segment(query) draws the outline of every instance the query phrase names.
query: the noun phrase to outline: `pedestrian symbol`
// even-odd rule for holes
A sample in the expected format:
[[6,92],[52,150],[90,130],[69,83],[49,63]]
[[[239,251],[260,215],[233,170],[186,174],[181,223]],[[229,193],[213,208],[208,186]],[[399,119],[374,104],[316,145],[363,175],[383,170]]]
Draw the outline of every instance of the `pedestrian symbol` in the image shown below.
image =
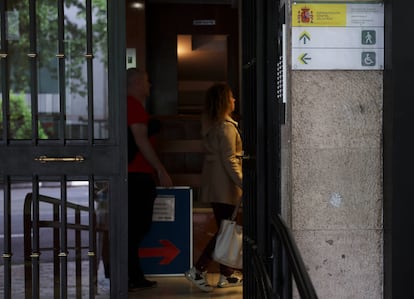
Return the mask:
[[375,66],[376,64],[376,53],[374,52],[362,52],[361,58],[361,62],[362,66]]
[[364,45],[375,45],[376,43],[376,31],[374,30],[362,30],[361,35],[361,43]]

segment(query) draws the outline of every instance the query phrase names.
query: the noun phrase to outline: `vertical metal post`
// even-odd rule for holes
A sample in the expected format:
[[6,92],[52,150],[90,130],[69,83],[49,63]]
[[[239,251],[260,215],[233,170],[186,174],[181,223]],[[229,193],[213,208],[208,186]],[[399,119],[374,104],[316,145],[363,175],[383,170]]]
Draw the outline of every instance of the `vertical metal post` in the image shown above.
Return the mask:
[[[256,70],[257,66],[256,39],[256,9],[257,1],[243,0],[241,9],[242,21],[242,70],[242,111],[250,111],[244,114],[242,130],[243,136],[243,145],[245,154],[253,158],[243,160],[243,233],[251,237],[256,236],[256,222],[257,208],[256,204],[257,192],[256,161],[256,142],[255,138],[256,134],[257,115],[256,98]],[[258,292],[255,282],[254,266],[250,263],[253,255],[252,248],[245,243],[243,250],[244,279],[243,294],[244,298],[253,299]]]
[[6,22],[7,18],[6,17],[7,1],[3,0],[4,1],[0,1],[0,57],[0,83],[2,102],[1,102],[2,124],[2,130],[1,134],[0,143],[9,144],[8,135],[10,125],[7,117],[9,110],[9,99],[10,101],[9,92],[9,84],[8,75],[9,71],[8,64],[8,42],[6,38]]
[[94,185],[95,181],[92,175],[89,179],[89,214],[88,212],[89,218],[89,248],[88,252],[89,262],[89,274],[90,280],[89,278],[90,292],[90,298],[94,298],[96,292],[97,282],[97,263],[98,263],[96,255],[96,227],[94,203]]
[[34,175],[32,183],[32,243],[32,250],[31,254],[32,264],[32,295],[33,299],[40,299],[40,265],[39,267],[40,250],[39,237],[40,239],[39,226],[39,184],[38,175]]
[[11,260],[12,256],[11,247],[11,199],[10,182],[10,178],[6,175],[3,180],[4,184],[4,228],[3,235],[4,233],[4,245],[2,258],[4,263],[4,298],[7,299],[11,298]]
[[32,234],[31,235],[32,229],[31,209],[32,205],[32,197],[33,193],[28,193],[24,200],[24,213],[23,217],[24,217],[23,221],[24,229],[23,233],[24,235],[24,264],[25,286],[25,299],[32,299],[32,266],[31,262],[32,246],[31,242]]
[[58,50],[57,57],[58,61],[59,87],[59,99],[60,103],[59,105],[60,109],[59,126],[58,124],[59,132],[59,137],[61,144],[65,144],[66,134],[66,79],[66,72],[65,61],[66,55],[64,42],[65,38],[64,20],[65,16],[64,9],[64,0],[58,0],[57,4],[58,6]]
[[[53,229],[53,263],[54,283],[53,281],[54,287],[54,298],[59,298],[60,290],[60,281],[61,283],[60,274],[60,263],[59,259],[60,247],[60,231],[59,227],[54,226]],[[60,221],[60,205],[54,204],[53,205],[53,219],[54,223],[59,223]]]
[[[76,292],[76,298],[78,299],[82,298],[82,266],[81,245],[82,247],[81,240],[81,229],[77,227],[80,226],[81,222],[81,210],[77,209],[75,211],[75,266]],[[90,285],[90,288],[94,289],[94,287]]]
[[92,19],[92,0],[86,0],[86,53],[85,55],[87,67],[87,79],[88,101],[88,139],[90,146],[94,141],[94,127],[95,123],[94,116],[94,109],[93,74],[93,57],[94,59],[93,50],[93,42]]
[[39,130],[38,129],[38,78],[37,76],[38,72],[38,68],[37,61],[38,63],[37,44],[37,29],[36,0],[29,0],[29,31],[29,43],[30,41],[28,57],[30,61],[30,77],[31,105],[32,127],[32,143],[37,144]]
[[61,271],[60,276],[61,281],[60,294],[61,299],[67,299],[68,281],[67,277],[68,271],[68,258],[67,235],[67,179],[65,175],[63,175],[60,182],[61,192],[60,218],[60,251],[59,255]]
[[128,272],[127,245],[128,217],[127,208],[128,204],[127,197],[127,154],[126,143],[121,141],[127,140],[126,119],[126,93],[125,82],[126,78],[125,63],[126,59],[125,14],[125,1],[108,1],[108,29],[109,61],[109,91],[109,111],[113,126],[109,127],[109,136],[113,136],[115,143],[120,146],[120,156],[119,171],[118,175],[110,178],[110,186],[113,186],[110,191],[109,211],[111,211],[110,216],[110,244],[111,298],[115,298],[124,299],[128,298]]

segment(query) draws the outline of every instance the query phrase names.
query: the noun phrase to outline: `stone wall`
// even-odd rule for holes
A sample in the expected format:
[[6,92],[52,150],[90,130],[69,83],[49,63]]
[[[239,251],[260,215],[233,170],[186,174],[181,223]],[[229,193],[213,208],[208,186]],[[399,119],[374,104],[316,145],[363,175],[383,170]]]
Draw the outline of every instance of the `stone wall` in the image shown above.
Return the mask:
[[382,298],[383,256],[382,205],[383,201],[382,182],[382,71],[291,71],[291,95],[288,103],[289,117],[287,127],[291,128],[291,136],[283,138],[289,141],[289,154],[284,154],[291,159],[284,163],[291,180],[286,191],[289,201],[285,210],[290,219],[293,232],[320,299],[345,298]]

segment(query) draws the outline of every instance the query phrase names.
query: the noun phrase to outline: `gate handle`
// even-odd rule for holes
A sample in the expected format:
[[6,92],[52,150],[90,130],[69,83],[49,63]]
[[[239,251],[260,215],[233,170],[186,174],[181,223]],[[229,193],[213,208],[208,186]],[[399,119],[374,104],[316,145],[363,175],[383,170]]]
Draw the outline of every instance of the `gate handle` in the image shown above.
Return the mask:
[[56,157],[38,156],[40,157],[33,159],[37,161],[38,161],[42,163],[51,162],[81,162],[85,160],[84,156],[78,155],[74,157]]

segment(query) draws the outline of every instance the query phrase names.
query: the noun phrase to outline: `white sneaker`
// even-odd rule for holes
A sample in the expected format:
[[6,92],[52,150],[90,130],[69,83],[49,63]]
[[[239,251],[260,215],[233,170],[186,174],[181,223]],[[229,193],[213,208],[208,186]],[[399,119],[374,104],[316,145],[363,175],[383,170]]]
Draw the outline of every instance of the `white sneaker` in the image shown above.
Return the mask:
[[236,272],[229,276],[225,276],[221,274],[220,277],[217,287],[222,288],[232,287],[241,286],[243,283],[243,279],[240,274],[238,274]]
[[200,272],[194,267],[189,270],[185,272],[185,277],[201,290],[205,292],[211,292],[213,291],[213,287],[209,284],[206,278],[207,272]]

